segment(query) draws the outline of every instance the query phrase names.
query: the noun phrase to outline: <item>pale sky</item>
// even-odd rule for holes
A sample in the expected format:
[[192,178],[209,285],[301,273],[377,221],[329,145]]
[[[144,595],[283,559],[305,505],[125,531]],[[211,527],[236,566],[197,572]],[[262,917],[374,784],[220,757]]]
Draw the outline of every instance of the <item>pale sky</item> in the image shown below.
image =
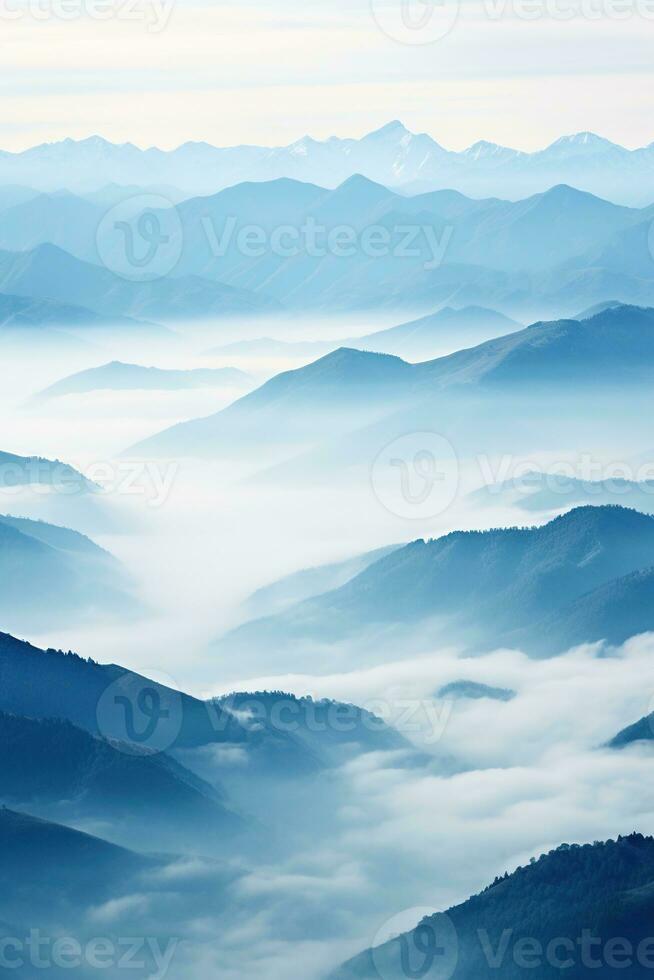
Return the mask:
[[[320,3],[285,0],[202,5],[184,0],[0,0],[3,95],[0,122],[0,147],[13,150],[69,136],[80,138],[97,133],[113,141],[172,147],[188,140],[205,140],[222,146],[245,142],[274,145],[289,143],[307,133],[317,138],[360,135],[398,117],[413,131],[427,131],[447,148],[460,149],[482,138],[527,150],[542,147],[563,134],[589,129],[632,148],[653,142],[654,0],[462,0],[456,21],[447,36],[425,44],[403,43],[400,0],[324,0]],[[406,0],[414,26],[425,12],[424,0]],[[456,0],[440,0],[439,16],[452,17]],[[88,12],[104,12],[110,19],[92,19]],[[417,28],[408,31],[412,42],[421,35]]]

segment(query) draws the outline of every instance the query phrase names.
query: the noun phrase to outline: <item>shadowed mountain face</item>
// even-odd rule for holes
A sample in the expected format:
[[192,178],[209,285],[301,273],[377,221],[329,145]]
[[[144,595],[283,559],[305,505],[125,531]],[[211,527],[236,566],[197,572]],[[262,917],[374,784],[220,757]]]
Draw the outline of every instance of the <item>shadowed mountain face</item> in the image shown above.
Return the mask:
[[[618,645],[635,635],[654,631],[654,565],[615,579],[575,600],[557,614],[549,617],[540,625],[541,637],[531,631],[529,641],[533,649],[543,651],[552,648],[547,634],[552,631],[561,649],[584,643],[605,640],[611,644]],[[516,633],[515,640],[519,645],[521,633]]]
[[14,915],[20,915],[20,882],[28,886],[32,902],[36,898],[41,909],[47,906],[48,900],[80,902],[91,899],[98,900],[115,892],[121,875],[125,882],[134,881],[143,870],[157,865],[158,861],[145,858],[89,835],[3,807],[0,811],[0,874],[3,880],[2,911],[5,915],[10,908]]
[[[140,950],[129,973],[144,980],[162,970],[165,950],[169,965],[177,944],[171,916],[160,906],[154,919],[149,913],[153,883],[164,874],[172,859],[148,856],[115,845],[97,836],[5,807],[0,810],[0,919],[12,923],[4,929],[0,924],[0,936],[10,937],[3,946],[12,974],[30,980],[46,971],[58,980],[71,973],[86,980],[101,974],[115,979],[122,973],[130,951]],[[215,862],[207,862],[215,877],[217,893],[221,892],[228,881],[224,869]],[[173,886],[168,889],[169,902],[181,904]],[[127,935],[151,935],[150,941],[126,940]],[[95,951],[102,952],[96,960]]]
[[[218,709],[210,711],[202,701],[166,687],[116,665],[102,665],[70,653],[40,649],[6,634],[0,634],[0,711],[40,719],[54,718],[64,719],[89,732],[122,742],[134,744],[137,749],[160,748],[165,741],[166,748],[193,747],[219,742],[246,743],[249,735],[235,717]],[[159,722],[163,729],[156,733]]]
[[497,976],[518,980],[528,974],[548,980],[568,971],[575,977],[613,977],[618,969],[631,978],[644,978],[651,972],[652,916],[654,909],[654,839],[637,834],[601,843],[563,846],[497,880],[479,894],[442,914],[426,917],[409,932],[383,938],[387,941],[358,955],[331,974],[330,980],[404,980],[408,977],[450,977],[454,980],[480,980]]
[[215,788],[197,777],[164,753],[140,752],[91,734],[64,721],[29,719],[0,712],[0,738],[4,749],[0,763],[0,796],[8,804],[48,813],[66,814],[68,819],[112,820],[112,836],[129,834],[130,841],[140,838],[147,847],[164,842],[181,850],[196,842],[201,831],[204,839],[231,835],[243,825],[240,819],[226,808]]
[[[221,746],[241,754],[246,781],[255,773],[270,780],[309,776],[332,764],[331,730],[326,732],[323,748],[316,734],[324,729],[307,730],[308,704],[283,693],[240,694],[205,702],[148,679],[116,665],[102,665],[70,653],[40,649],[5,634],[0,634],[0,712],[36,719],[59,718],[87,732],[129,747],[138,757],[153,751],[177,752],[207,771],[214,765],[212,746]],[[375,749],[406,747],[406,742],[375,718],[368,727],[369,715],[355,708],[355,725],[347,728],[350,742],[358,739],[357,733],[365,733]],[[324,712],[337,709],[318,704],[315,710]],[[291,717],[278,718],[278,711],[290,711]],[[241,710],[245,699],[252,712]],[[371,746],[361,745],[360,751],[367,751]]]
[[[5,584],[0,597],[0,607],[6,622],[17,628],[19,624],[36,623],[43,625],[62,621],[73,614],[82,617],[92,613],[103,615],[134,615],[140,606],[130,594],[130,585],[126,572],[114,557],[77,532],[40,521],[4,516],[0,520],[0,566]],[[34,606],[34,594],[40,595],[38,607]]]
[[115,361],[110,363],[82,371],[58,381],[39,394],[40,398],[52,398],[70,394],[76,394],[102,390],[137,390],[168,391],[227,386],[243,386],[248,384],[250,378],[243,372],[232,368],[212,369],[174,370],[143,366]]
[[654,310],[631,307],[612,308],[584,321],[570,320],[542,323],[436,360],[411,364],[392,356],[342,348],[307,366],[278,375],[263,386],[212,417],[181,423],[139,444],[131,450],[137,454],[218,456],[253,447],[315,445],[320,438],[335,437],[344,429],[350,432],[403,407],[413,409],[412,430],[433,430],[434,400],[444,391],[486,397],[500,392],[532,398],[535,390],[551,393],[551,386],[561,387],[574,396],[580,388],[590,391],[601,382],[609,388],[627,382],[647,384],[654,368]]
[[298,571],[258,590],[245,602],[246,611],[253,616],[269,615],[280,611],[301,600],[341,587],[374,562],[389,554],[399,546],[388,546],[343,561]]
[[634,744],[654,741],[654,712],[643,717],[633,724],[626,727],[617,733],[608,743],[608,747],[615,749],[622,749]]
[[204,280],[196,276],[181,278],[164,278],[151,282],[133,282],[115,275],[105,268],[78,259],[54,245],[43,244],[27,252],[0,252],[0,289],[6,293],[83,307],[105,318],[128,316],[140,319],[171,319],[231,315],[276,310],[276,303],[234,287]]
[[477,647],[512,643],[535,654],[558,653],[572,644],[606,638],[615,642],[654,626],[651,603],[641,604],[642,590],[646,590],[650,572],[632,575],[654,563],[654,518],[619,507],[580,507],[540,528],[495,530],[486,532],[456,532],[434,541],[417,541],[391,552],[339,589],[302,602],[279,615],[247,624],[225,637],[220,646],[232,651],[246,651],[271,642],[279,645],[332,644],[380,627],[414,628],[427,623],[428,635]]

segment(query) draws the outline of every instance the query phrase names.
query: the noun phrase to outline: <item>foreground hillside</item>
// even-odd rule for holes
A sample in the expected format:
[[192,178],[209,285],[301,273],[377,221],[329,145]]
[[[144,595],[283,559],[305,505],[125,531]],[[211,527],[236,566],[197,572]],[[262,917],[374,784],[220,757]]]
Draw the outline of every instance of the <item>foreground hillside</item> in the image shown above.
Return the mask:
[[517,980],[528,974],[539,978],[600,976],[606,978],[620,973],[631,978],[646,978],[651,971],[653,942],[651,924],[654,907],[654,839],[636,834],[599,844],[565,845],[496,880],[485,890],[443,914],[424,918],[414,929],[356,957],[331,974],[330,980],[402,980],[408,976],[478,980],[499,976]]

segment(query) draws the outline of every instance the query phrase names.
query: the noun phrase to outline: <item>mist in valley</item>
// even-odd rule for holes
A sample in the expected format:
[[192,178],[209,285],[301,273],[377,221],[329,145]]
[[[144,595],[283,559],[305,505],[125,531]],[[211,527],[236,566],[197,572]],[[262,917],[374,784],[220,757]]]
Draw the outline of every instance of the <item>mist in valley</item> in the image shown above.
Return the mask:
[[[267,643],[241,657],[220,639],[252,616],[252,594],[296,572],[344,562],[366,552],[463,530],[543,524],[576,504],[562,491],[543,510],[527,512],[501,485],[534,472],[572,472],[589,481],[615,475],[616,464],[642,481],[648,461],[647,393],[565,388],[526,400],[518,393],[466,400],[447,392],[371,420],[351,411],[352,451],[344,459],[317,425],[318,439],[273,447],[273,465],[267,453],[212,458],[137,456],[129,448],[176,423],[214,414],[282,369],[298,368],[297,360],[207,357],[206,350],[227,338],[264,336],[336,339],[363,327],[349,318],[304,320],[176,326],[173,342],[126,345],[119,330],[87,349],[42,353],[31,343],[7,349],[0,448],[6,452],[65,461],[98,486],[91,491],[41,484],[1,487],[0,512],[78,529],[121,562],[138,606],[128,617],[107,607],[100,589],[96,608],[62,619],[44,588],[32,598],[38,619],[16,609],[3,628],[39,647],[68,649],[105,664],[119,664],[175,689],[206,699],[241,691],[279,691],[360,706],[395,730],[397,743],[387,744],[364,726],[350,745],[347,734],[315,772],[295,773],[260,765],[242,750],[213,747],[170,749],[177,762],[220,791],[251,830],[242,838],[150,835],[122,818],[33,800],[28,812],[157,856],[155,864],[122,881],[120,897],[93,904],[74,934],[123,934],[137,922],[140,933],[175,939],[167,976],[184,978],[201,972],[228,978],[266,977],[317,980],[373,941],[385,922],[403,910],[448,908],[494,879],[562,841],[601,839],[632,830],[653,832],[649,747],[642,743],[619,752],[605,746],[618,731],[650,712],[654,680],[649,636],[614,648],[590,644],[543,661],[515,648],[476,653],[444,639],[435,642],[428,626],[359,633],[334,646],[309,644],[290,658],[285,644]],[[163,368],[238,367],[253,379],[242,391],[211,387],[177,391],[97,391],[44,399],[38,395],[62,377],[115,360]],[[397,442],[411,464],[426,430],[442,467],[443,494],[426,506],[419,501],[430,472],[408,469],[408,497],[398,493],[395,471],[381,475],[375,461]],[[311,580],[292,578],[277,597],[284,609],[312,594]],[[597,401],[609,398],[614,410],[601,433],[596,428]],[[339,731],[308,713],[319,743]],[[336,587],[349,572],[320,573]],[[238,717],[256,732],[247,708]],[[480,499],[483,484],[496,488]]]

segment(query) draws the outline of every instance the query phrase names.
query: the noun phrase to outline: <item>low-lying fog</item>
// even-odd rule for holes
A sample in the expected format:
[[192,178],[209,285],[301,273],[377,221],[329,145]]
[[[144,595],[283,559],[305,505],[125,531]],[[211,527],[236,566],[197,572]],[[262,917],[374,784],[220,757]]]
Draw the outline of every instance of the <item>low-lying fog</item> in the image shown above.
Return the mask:
[[[37,344],[6,350],[0,400],[0,451],[62,459],[109,488],[91,502],[77,494],[55,502],[40,488],[0,491],[0,512],[50,519],[85,531],[126,565],[148,610],[142,617],[123,622],[75,622],[36,633],[26,621],[19,635],[41,645],[59,647],[165,678],[199,696],[241,688],[277,688],[352,701],[381,710],[392,702],[390,721],[398,721],[398,704],[410,701],[414,715],[403,722],[404,734],[435,758],[428,769],[404,768],[393,759],[371,754],[341,772],[343,803],[336,826],[308,853],[252,871],[238,886],[244,917],[235,916],[226,934],[201,913],[190,925],[198,940],[186,946],[173,977],[217,970],[226,978],[260,977],[263,959],[268,980],[295,975],[311,980],[370,942],[387,917],[413,905],[442,908],[488,883],[493,876],[564,840],[585,840],[654,829],[654,791],[647,794],[652,760],[643,748],[619,755],[599,747],[620,729],[648,712],[654,687],[652,642],[643,638],[601,660],[591,648],[539,663],[509,651],[464,661],[451,649],[408,660],[389,650],[385,665],[316,674],[310,662],[294,676],[278,676],[274,648],[267,651],[253,672],[221,659],[210,643],[244,617],[240,605],[254,590],[296,570],[424,536],[435,537],[450,530],[545,521],[552,513],[529,515],[501,501],[482,507],[467,495],[486,480],[512,478],[518,461],[461,459],[459,492],[445,512],[412,520],[389,510],[370,477],[371,460],[350,478],[328,485],[316,483],[277,485],[259,476],[256,458],[245,464],[183,460],[136,460],[120,456],[131,444],[176,422],[220,410],[236,396],[233,390],[102,392],[38,401],[32,396],[68,374],[115,359],[172,368],[236,366],[251,373],[257,384],[281,367],[204,356],[202,351],[242,331],[250,336],[335,337],[390,324],[347,321],[254,324],[180,329],[181,341],[143,349],[114,339],[97,350],[39,355]],[[463,678],[514,691],[513,700],[445,701],[434,696],[443,685]],[[559,465],[575,458],[566,435],[569,419],[550,404],[549,429],[561,432],[561,451],[536,446],[524,465]],[[647,452],[647,418],[625,440],[612,433],[602,451],[605,462]]]

